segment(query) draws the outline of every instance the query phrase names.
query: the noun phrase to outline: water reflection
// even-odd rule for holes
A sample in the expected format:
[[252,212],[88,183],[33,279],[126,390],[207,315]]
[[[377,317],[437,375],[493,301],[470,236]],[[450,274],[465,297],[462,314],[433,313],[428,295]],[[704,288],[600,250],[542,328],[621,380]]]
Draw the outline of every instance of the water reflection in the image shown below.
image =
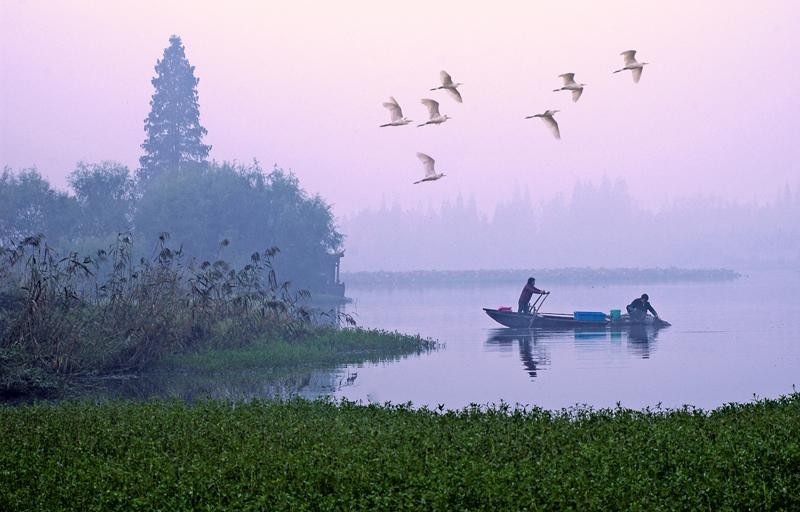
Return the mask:
[[145,400],[155,398],[178,399],[189,402],[206,399],[239,400],[251,400],[256,398],[301,396],[309,398],[313,398],[333,393],[353,383],[356,377],[340,369],[326,369],[312,370],[304,370],[277,373],[269,370],[255,370],[212,373],[199,371],[165,372],[152,372],[143,374],[91,380],[83,383],[92,390],[89,394],[99,397]]
[[486,343],[487,346],[503,350],[511,350],[516,343],[519,351],[520,358],[525,369],[531,378],[535,378],[539,370],[546,366],[550,365],[550,356],[546,347],[542,343],[537,343],[536,330],[532,329],[521,330],[513,329],[498,329],[491,331]]
[[489,351],[511,351],[516,345],[524,369],[533,380],[543,368],[551,366],[550,347],[554,343],[572,342],[578,351],[596,351],[606,345],[610,347],[624,342],[629,352],[638,358],[649,359],[655,350],[655,345],[659,329],[651,326],[630,326],[611,329],[584,328],[572,329],[517,329],[507,328],[490,330],[485,345]]
[[627,335],[627,345],[630,352],[643,359],[649,359],[655,348],[656,341],[660,328],[649,326],[630,326],[620,333]]

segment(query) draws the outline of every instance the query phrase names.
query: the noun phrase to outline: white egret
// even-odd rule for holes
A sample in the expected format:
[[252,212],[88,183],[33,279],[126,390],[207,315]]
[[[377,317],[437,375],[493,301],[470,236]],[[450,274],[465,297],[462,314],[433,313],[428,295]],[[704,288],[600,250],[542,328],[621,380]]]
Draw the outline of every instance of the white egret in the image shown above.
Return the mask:
[[457,89],[458,86],[463,85],[462,83],[454,83],[450,75],[446,71],[442,70],[440,73],[440,77],[442,84],[441,86],[430,89],[432,90],[445,89],[457,102],[462,103],[462,98],[460,93]]
[[566,73],[558,76],[563,79],[563,86],[558,89],[554,89],[554,92],[556,92],[564,90],[572,92],[572,96],[573,102],[577,102],[581,96],[584,88],[587,84],[577,83],[574,79],[575,73]]
[[417,125],[420,127],[430,124],[439,124],[443,123],[451,118],[447,115],[442,116],[439,111],[439,103],[432,99],[428,99],[426,98],[421,100],[421,103],[426,106],[429,112],[429,119],[427,122]]
[[650,63],[644,62],[638,62],[635,57],[636,53],[636,50],[628,50],[620,53],[624,59],[624,67],[613,72],[616,73],[626,70],[632,71],[632,76],[634,83],[638,83],[641,77],[643,66]]
[[403,116],[402,110],[398,103],[394,97],[390,97],[389,101],[382,104],[390,113],[390,122],[385,124],[380,125],[380,127],[395,126],[400,126],[408,124],[414,121]]
[[430,181],[434,181],[440,179],[446,175],[443,173],[437,173],[434,168],[435,160],[429,156],[423,153],[418,152],[416,155],[422,163],[425,170],[425,177],[422,179],[413,183],[413,184],[417,184],[423,182]]
[[560,139],[560,132],[558,124],[554,118],[555,113],[559,112],[559,110],[546,110],[545,113],[528,116],[524,119],[528,119],[536,117],[540,118],[551,130],[553,134],[556,139]]

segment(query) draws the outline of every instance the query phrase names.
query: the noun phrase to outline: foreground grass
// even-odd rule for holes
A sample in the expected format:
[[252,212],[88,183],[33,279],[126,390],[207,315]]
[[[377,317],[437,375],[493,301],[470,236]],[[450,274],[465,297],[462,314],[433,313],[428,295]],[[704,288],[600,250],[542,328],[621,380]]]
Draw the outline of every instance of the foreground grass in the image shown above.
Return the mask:
[[664,411],[515,411],[473,408],[442,414],[400,406],[364,406],[307,401],[232,403],[214,401],[187,405],[181,402],[130,402],[42,404],[0,409],[0,510],[226,509],[239,510],[404,510],[675,509],[796,509],[800,508],[800,393],[784,398],[723,407],[710,413],[694,410]]
[[295,340],[271,339],[260,339],[241,347],[199,351],[194,353],[180,354],[167,358],[159,365],[159,369],[171,369],[175,368],[200,371],[221,371],[269,368],[323,367],[327,365],[380,361],[436,349],[438,345],[436,341],[418,336],[380,330],[357,328],[340,329],[321,328],[311,331],[301,339]]

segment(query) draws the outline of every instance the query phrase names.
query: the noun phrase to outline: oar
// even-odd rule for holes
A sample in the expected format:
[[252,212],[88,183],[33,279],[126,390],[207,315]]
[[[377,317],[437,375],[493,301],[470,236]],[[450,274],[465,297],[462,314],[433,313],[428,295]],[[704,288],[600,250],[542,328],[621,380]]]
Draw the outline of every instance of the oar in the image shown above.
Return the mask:
[[539,294],[537,298],[533,304],[531,308],[531,310],[535,313],[537,309],[537,304],[542,297],[544,295]]
[[[538,309],[534,311],[535,313],[539,311],[538,310],[539,308],[540,310],[549,294],[549,292],[545,294],[541,294],[539,298],[541,298],[542,299]],[[538,298],[537,301],[538,303]]]

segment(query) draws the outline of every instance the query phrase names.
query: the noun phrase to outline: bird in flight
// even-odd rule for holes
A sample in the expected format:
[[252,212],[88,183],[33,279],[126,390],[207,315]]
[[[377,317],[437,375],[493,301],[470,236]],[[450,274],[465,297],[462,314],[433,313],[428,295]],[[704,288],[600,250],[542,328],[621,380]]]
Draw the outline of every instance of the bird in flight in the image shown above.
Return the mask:
[[429,156],[423,153],[418,152],[416,155],[422,163],[425,170],[425,177],[422,179],[413,183],[413,184],[417,184],[423,182],[430,181],[434,181],[440,179],[446,175],[443,173],[437,173],[434,168],[435,160]]
[[560,139],[560,132],[558,124],[554,118],[555,113],[559,112],[559,110],[546,110],[544,113],[528,116],[524,119],[528,119],[536,117],[540,118],[551,130],[553,134],[556,139]]
[[643,66],[650,63],[644,62],[638,62],[635,57],[636,53],[636,50],[628,50],[620,53],[624,59],[624,67],[613,72],[618,73],[625,70],[629,70],[632,71],[632,76],[634,83],[638,83],[641,77]]
[[460,93],[457,89],[458,86],[463,85],[462,83],[454,83],[450,75],[446,71],[442,70],[440,73],[440,77],[442,84],[441,86],[430,89],[432,90],[445,89],[457,102],[462,103],[462,98]]
[[575,73],[566,73],[558,76],[563,79],[563,86],[558,89],[554,89],[554,92],[562,91],[563,90],[572,92],[572,96],[573,102],[577,102],[580,97],[581,97],[584,87],[587,84],[577,83],[574,79]]
[[380,127],[395,126],[400,126],[408,124],[414,121],[403,116],[402,110],[398,103],[394,97],[390,97],[389,101],[382,104],[385,108],[389,110],[390,116],[390,122],[385,124],[380,125]]
[[421,100],[421,103],[426,106],[429,112],[429,119],[427,122],[417,125],[420,127],[430,124],[441,124],[451,118],[447,115],[442,116],[439,111],[439,104],[436,100],[426,98]]

